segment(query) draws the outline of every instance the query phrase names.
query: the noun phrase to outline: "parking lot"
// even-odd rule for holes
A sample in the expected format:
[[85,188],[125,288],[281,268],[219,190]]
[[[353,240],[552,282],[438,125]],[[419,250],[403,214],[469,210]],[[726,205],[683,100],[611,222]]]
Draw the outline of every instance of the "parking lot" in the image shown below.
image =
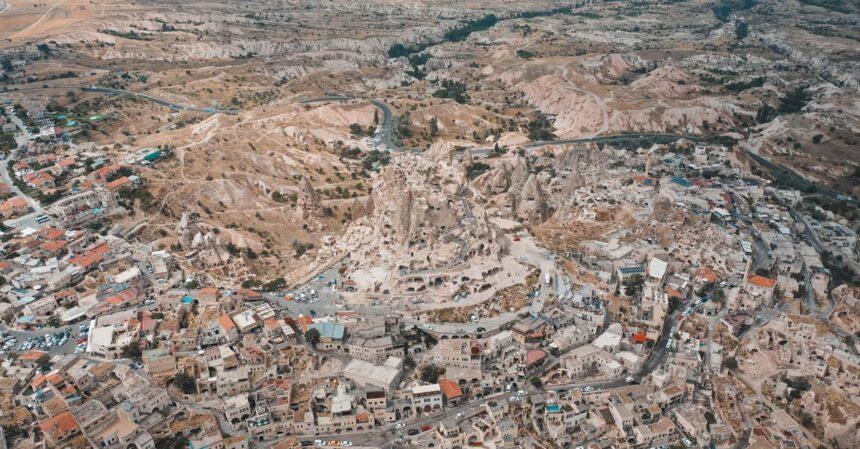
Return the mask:
[[10,353],[22,353],[34,349],[45,351],[49,354],[71,354],[76,352],[78,341],[81,337],[81,328],[77,324],[60,328],[49,328],[27,331],[12,329],[0,328],[0,358]]

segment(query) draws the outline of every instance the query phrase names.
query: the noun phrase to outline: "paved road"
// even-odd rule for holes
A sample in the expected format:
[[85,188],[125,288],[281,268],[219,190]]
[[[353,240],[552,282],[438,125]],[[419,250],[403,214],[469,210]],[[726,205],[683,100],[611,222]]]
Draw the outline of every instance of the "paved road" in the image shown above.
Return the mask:
[[[405,151],[405,149],[399,146],[392,141],[393,114],[389,106],[380,100],[371,99],[367,101],[377,108],[384,114],[381,122],[375,131],[372,140],[375,143],[381,144],[386,151],[392,152]],[[347,101],[359,99],[361,98],[342,95],[327,95],[327,96],[312,98],[299,101],[302,104],[308,104],[332,101]]]
[[127,96],[140,98],[154,102],[172,109],[177,109],[214,114],[220,113],[224,114],[235,115],[239,111],[228,109],[223,109],[211,107],[200,107],[176,103],[158,98],[147,94],[118,89],[108,88],[97,86],[83,87],[83,91],[101,93],[118,96]]
[[[27,202],[33,212],[27,214],[23,216],[4,221],[4,224],[11,227],[38,227],[39,225],[35,219],[44,213],[42,206],[39,202],[22,191],[18,187],[12,180],[8,167],[9,161],[15,161],[19,149],[15,148],[6,159],[0,160],[0,176],[3,180],[17,196],[23,197]],[[15,138],[19,147],[26,145],[32,137],[26,126],[12,108],[7,108],[7,115],[14,124],[19,128],[20,132]]]
[[389,151],[404,151],[404,148],[397,145],[391,140],[392,131],[393,115],[389,107],[383,102],[376,100],[370,100],[370,103],[379,109],[383,112],[383,119],[375,134],[374,138],[378,139],[383,146]]
[[775,163],[766,158],[752,149],[747,143],[742,144],[747,153],[752,159],[768,168],[772,172],[780,172],[784,176],[798,185],[799,191],[801,186],[810,186],[814,188],[816,192],[827,196],[835,200],[858,205],[860,202],[855,198],[848,197],[840,193],[811,181],[794,171],[784,166]]

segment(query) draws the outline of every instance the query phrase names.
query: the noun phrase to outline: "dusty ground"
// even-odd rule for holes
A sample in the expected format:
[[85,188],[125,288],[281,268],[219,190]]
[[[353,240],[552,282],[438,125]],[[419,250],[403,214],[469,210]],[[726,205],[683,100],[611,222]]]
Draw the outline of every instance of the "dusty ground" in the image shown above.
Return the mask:
[[[364,136],[351,134],[350,124],[365,130],[374,123],[374,109],[362,101],[303,105],[299,101],[336,93],[384,100],[395,111],[395,138],[408,148],[515,146],[529,140],[582,137],[638,131],[704,134],[735,132],[750,136],[751,145],[819,181],[856,194],[858,158],[857,49],[858,29],[850,14],[795,3],[765,1],[721,23],[705,1],[594,5],[541,17],[511,18],[516,13],[544,11],[570,4],[549,0],[508,3],[477,1],[455,7],[441,0],[410,4],[382,1],[360,4],[344,0],[309,5],[301,1],[198,4],[168,0],[152,0],[131,4],[113,1],[54,0],[43,3],[12,0],[0,16],[0,57],[15,67],[4,84],[11,89],[34,89],[4,94],[23,105],[40,104],[72,110],[77,116],[102,115],[105,119],[71,131],[77,141],[95,141],[117,156],[160,145],[175,148],[174,157],[142,172],[156,204],[141,209],[132,221],[147,223],[141,236],[166,247],[175,244],[174,225],[182,211],[195,212],[227,242],[254,250],[259,257],[242,261],[250,274],[266,279],[291,273],[314,258],[315,249],[297,260],[293,242],[315,244],[341,232],[354,217],[347,210],[356,198],[367,198],[372,176],[350,150],[365,152],[371,147]],[[641,223],[624,208],[597,211],[597,222],[567,226],[568,217],[557,217],[532,230],[540,242],[559,251],[575,250],[599,234],[603,223]],[[240,110],[235,116],[172,111],[145,101],[86,94],[66,87],[99,85],[146,93],[178,103]],[[328,211],[325,218],[303,221],[292,200],[301,176],[308,176]],[[460,41],[444,41],[444,31],[490,13],[505,19]],[[389,54],[395,45],[427,45],[419,60]],[[782,106],[798,87],[805,93],[797,111]],[[749,25],[749,34],[741,39],[736,32],[741,15]],[[642,231],[660,236],[664,229],[643,226]],[[449,82],[462,87],[463,97],[454,96]],[[213,270],[216,275],[230,275],[231,268]]]

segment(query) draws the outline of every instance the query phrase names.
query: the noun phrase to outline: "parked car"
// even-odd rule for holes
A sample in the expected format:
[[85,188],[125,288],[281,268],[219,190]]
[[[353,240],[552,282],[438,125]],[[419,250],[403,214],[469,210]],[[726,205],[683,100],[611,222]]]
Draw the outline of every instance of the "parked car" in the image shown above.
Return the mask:
[[420,430],[416,429],[412,429],[407,432],[407,435],[412,436],[418,435],[420,432]]

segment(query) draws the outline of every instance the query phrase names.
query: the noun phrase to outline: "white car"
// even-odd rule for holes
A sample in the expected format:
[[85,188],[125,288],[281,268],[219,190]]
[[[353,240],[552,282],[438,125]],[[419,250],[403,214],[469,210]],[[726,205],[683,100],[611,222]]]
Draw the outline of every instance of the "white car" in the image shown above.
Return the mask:
[[625,378],[625,382],[628,383],[632,383],[636,380],[631,376],[629,376]]
[[317,446],[325,446],[325,441],[317,439],[318,440],[314,440],[314,445]]
[[458,412],[456,416],[458,418],[460,418],[464,416],[464,413],[462,412]]
[[341,441],[341,446],[343,446],[347,447],[352,446],[352,442],[349,440],[345,440]]
[[400,429],[404,427],[405,425],[404,423],[400,422],[398,422],[395,427],[396,429]]

